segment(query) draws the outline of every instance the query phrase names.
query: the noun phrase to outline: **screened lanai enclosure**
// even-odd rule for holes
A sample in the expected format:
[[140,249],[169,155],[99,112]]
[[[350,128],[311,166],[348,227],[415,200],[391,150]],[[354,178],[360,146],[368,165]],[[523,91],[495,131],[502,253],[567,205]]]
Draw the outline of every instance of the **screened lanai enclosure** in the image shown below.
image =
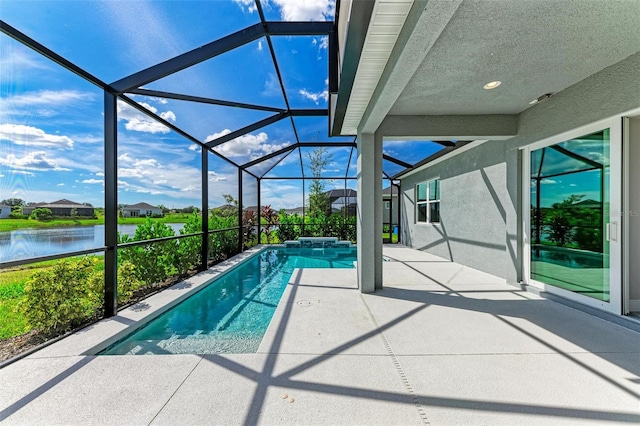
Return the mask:
[[[277,243],[303,236],[331,236],[356,242],[358,156],[355,135],[331,135],[328,103],[340,84],[339,65],[350,52],[338,51],[335,4],[311,16],[295,16],[271,2],[230,0],[210,2],[43,2],[3,2],[1,10],[0,199],[4,199],[0,232],[0,275],[30,267],[60,276],[65,267],[84,273],[77,286],[90,281],[99,297],[77,308],[83,312],[69,323],[74,326],[95,318],[112,315],[140,294],[140,287],[153,291],[160,285],[227,258],[255,244]],[[384,140],[383,187],[391,188],[384,204],[386,220],[379,236],[387,242],[397,242],[401,220],[397,194],[403,194],[394,176],[465,143],[417,140]],[[74,285],[49,300],[53,307],[73,298]],[[14,337],[31,329],[18,317],[16,329],[4,331],[0,338]],[[14,304],[30,288],[26,277],[16,287]],[[46,216],[49,205],[66,206],[67,213]],[[93,223],[77,216],[80,207],[90,210]],[[127,216],[147,216],[148,220],[133,222],[122,214],[128,208]]]

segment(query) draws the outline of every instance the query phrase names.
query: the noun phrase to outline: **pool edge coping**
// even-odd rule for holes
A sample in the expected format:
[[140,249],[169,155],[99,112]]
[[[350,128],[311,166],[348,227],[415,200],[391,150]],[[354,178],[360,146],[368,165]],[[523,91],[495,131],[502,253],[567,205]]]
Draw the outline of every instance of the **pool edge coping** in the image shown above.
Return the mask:
[[270,245],[258,245],[247,250],[194,275],[176,283],[120,311],[114,317],[104,318],[77,331],[27,356],[26,359],[31,359],[58,356],[95,356],[133,331],[145,325],[165,312],[206,287],[214,281],[270,247]]

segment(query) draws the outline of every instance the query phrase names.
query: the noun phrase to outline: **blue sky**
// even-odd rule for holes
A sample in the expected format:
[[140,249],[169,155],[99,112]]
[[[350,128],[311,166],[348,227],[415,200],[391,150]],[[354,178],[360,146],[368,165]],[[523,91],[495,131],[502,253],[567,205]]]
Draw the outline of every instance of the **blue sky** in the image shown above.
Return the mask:
[[[35,202],[66,198],[103,207],[103,95],[101,90],[5,35],[0,35],[0,199],[16,197]],[[204,1],[1,1],[0,19],[108,83],[259,22],[252,0]],[[200,206],[200,151],[198,146],[125,104],[119,103],[118,163],[119,203],[131,204],[143,201],[170,207]],[[286,107],[265,38],[149,84],[145,88],[281,108]],[[271,37],[291,108],[327,108],[327,39],[322,37]],[[271,115],[272,113],[141,96],[131,98],[201,141],[208,141]],[[286,119],[219,146],[217,151],[240,165],[296,142],[290,120]],[[262,0],[267,20],[333,20],[334,0]],[[210,153],[209,158],[209,206],[223,205],[223,193],[237,194],[237,169]],[[262,182],[262,203],[284,208],[302,205],[302,181],[271,180]],[[430,142],[385,141],[384,152],[411,163],[418,161],[439,148]],[[295,117],[295,122],[301,142],[354,140],[350,138],[329,138],[325,117]],[[350,148],[331,148],[332,159],[324,172],[326,176],[355,176],[355,152],[347,171]],[[301,177],[300,153],[294,151],[267,174],[273,177]],[[256,204],[256,185],[245,178],[245,205]],[[262,174],[280,158],[252,167],[253,172]],[[385,161],[385,170],[392,175],[402,168]],[[344,188],[344,180],[327,182],[327,188]],[[349,181],[347,186],[355,189],[355,181]]]

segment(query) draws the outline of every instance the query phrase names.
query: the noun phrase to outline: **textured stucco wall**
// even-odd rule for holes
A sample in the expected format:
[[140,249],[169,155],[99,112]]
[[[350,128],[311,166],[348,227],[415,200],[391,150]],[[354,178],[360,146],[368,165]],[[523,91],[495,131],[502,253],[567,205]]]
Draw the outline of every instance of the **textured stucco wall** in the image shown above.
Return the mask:
[[[458,155],[451,159],[402,180],[403,204],[402,219],[404,223],[403,230],[403,242],[415,248],[500,276],[505,276],[506,261],[505,230],[505,213],[504,204],[508,198],[505,181],[506,174],[504,142],[490,141],[481,146]],[[415,185],[431,178],[440,178],[441,182],[440,212],[441,224],[415,224]]]
[[[640,107],[640,52],[568,88],[542,103],[526,110],[519,115],[517,136],[507,141],[490,141],[402,179],[403,205],[403,242],[408,245],[502,277],[512,284],[521,280],[522,247],[521,186],[521,148],[537,141]],[[442,178],[441,197],[442,225],[415,225],[415,211],[413,203],[415,184],[435,177]]]

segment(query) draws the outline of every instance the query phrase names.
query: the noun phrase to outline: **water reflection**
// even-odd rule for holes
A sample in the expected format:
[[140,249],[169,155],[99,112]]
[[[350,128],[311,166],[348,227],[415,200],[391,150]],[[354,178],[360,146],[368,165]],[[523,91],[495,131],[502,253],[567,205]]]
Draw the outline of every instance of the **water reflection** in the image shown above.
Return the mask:
[[[0,262],[25,259],[36,257],[97,248],[104,246],[104,225],[68,227],[40,229],[24,229],[7,232],[0,232]],[[134,235],[137,225],[131,225],[118,225],[118,231],[123,234]],[[182,228],[184,224],[167,224],[177,233]]]

